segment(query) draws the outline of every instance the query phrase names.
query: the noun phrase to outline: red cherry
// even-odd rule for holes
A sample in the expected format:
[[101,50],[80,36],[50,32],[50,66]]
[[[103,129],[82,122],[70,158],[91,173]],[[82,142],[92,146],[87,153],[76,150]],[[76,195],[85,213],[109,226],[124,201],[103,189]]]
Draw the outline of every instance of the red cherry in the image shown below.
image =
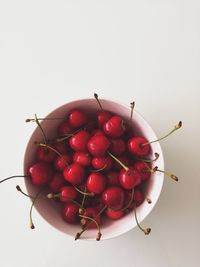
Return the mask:
[[67,202],[71,200],[72,199],[76,199],[78,194],[76,190],[75,190],[73,186],[63,186],[60,190],[60,201],[63,202]]
[[125,123],[125,121],[119,116],[115,116],[111,117],[104,125],[104,131],[106,134],[108,136],[112,138],[118,138],[122,136],[125,133],[127,126]]
[[151,168],[150,164],[146,162],[144,163],[143,161],[139,161],[139,160],[135,162],[133,166],[135,170],[137,170],[140,175],[140,176],[142,180],[146,180],[150,178],[151,174],[150,170]]
[[81,152],[75,152],[73,156],[73,159],[74,163],[77,163],[83,166],[88,167],[91,165],[91,155],[90,157],[89,153]]
[[105,212],[107,217],[112,220],[117,220],[123,217],[125,213],[123,212],[125,211],[119,210],[115,210],[107,209]]
[[92,160],[92,166],[96,169],[102,169],[103,171],[107,171],[111,169],[113,164],[113,160],[108,156],[103,156],[105,157],[94,157]]
[[106,185],[106,181],[104,176],[100,173],[94,172],[90,174],[86,182],[86,184],[88,191],[92,193],[101,194],[104,190]]
[[69,113],[69,122],[72,127],[77,128],[81,127],[82,126],[88,122],[88,118],[86,114],[81,110],[77,109],[73,110]]
[[132,137],[132,138],[128,140],[128,149],[131,155],[132,154],[133,156],[140,157],[145,156],[149,154],[150,152],[150,145],[148,144],[144,146],[141,146],[149,141],[143,137]]
[[[92,218],[95,219],[98,224],[102,223],[101,222],[100,216],[97,216],[98,214],[97,210],[95,208],[89,207],[90,208],[86,208],[83,214],[83,216],[87,216]],[[85,222],[84,227],[88,225],[88,228],[95,228],[97,227],[95,223],[88,219],[85,219]]]
[[56,153],[55,152],[51,150],[46,147],[39,146],[36,152],[36,159],[39,161],[44,161],[49,163],[53,161],[56,156]]
[[67,202],[64,207],[62,211],[62,214],[63,218],[67,223],[74,224],[78,222],[79,216],[78,217],[79,206],[74,203],[70,202]]
[[120,210],[123,206],[124,204],[125,194],[122,188],[114,186],[115,187],[110,187],[105,190],[102,195],[102,199],[104,204],[108,206],[110,208],[114,210]]
[[106,174],[108,181],[108,185],[113,186],[120,186],[119,177],[119,173],[114,171],[111,171]]
[[128,171],[124,169],[121,169],[119,176],[119,180],[121,185],[123,188],[128,190],[131,189],[137,185],[141,182],[140,174],[131,166],[132,167],[128,167],[129,169]]
[[63,175],[59,173],[55,173],[52,179],[48,184],[51,191],[51,192],[55,193],[59,192],[62,186],[64,186],[65,182]]
[[32,183],[35,185],[44,185],[46,184],[52,179],[53,173],[51,166],[48,163],[44,162],[39,162],[31,166],[30,167],[28,171],[28,172],[31,176],[32,180]]
[[102,135],[96,135],[92,137],[91,137],[88,143],[88,149],[91,154],[96,157],[100,157],[104,156],[104,155],[107,151],[110,145],[110,142],[106,136]]
[[101,111],[103,110],[97,112],[97,119],[99,128],[103,128],[103,126],[112,116],[112,114],[108,111]]
[[115,156],[119,156],[121,155],[125,152],[126,146],[125,142],[121,139],[112,139],[111,141],[111,145],[110,150]]
[[76,163],[74,163],[70,165],[64,169],[64,173],[63,173],[65,180],[66,180],[72,184],[77,185],[81,184],[83,181],[85,177],[86,173],[85,174],[85,170],[80,164]]
[[72,126],[70,125],[69,121],[65,121],[61,123],[58,127],[57,131],[59,136],[66,136],[67,134],[71,134],[74,130]]
[[81,130],[80,131],[70,138],[69,141],[70,147],[75,151],[83,152],[87,152],[87,144],[90,138],[90,134],[87,131]]
[[93,198],[92,203],[91,203],[93,208],[98,212],[99,212],[103,209],[105,205],[103,204],[101,196],[95,196],[95,198]]
[[72,160],[72,159],[71,155],[67,154],[63,154],[61,158],[61,156],[57,156],[54,162],[54,166],[57,171],[63,171],[65,169],[67,164],[71,164]]
[[134,188],[134,190],[133,199],[131,203],[130,203],[132,192],[133,191],[127,191],[125,203],[126,203],[125,206],[129,204],[129,203],[131,204],[127,207],[130,211],[131,210],[134,208],[134,204],[135,202],[136,206],[138,206],[143,203],[144,199],[144,196],[141,190],[138,187]]

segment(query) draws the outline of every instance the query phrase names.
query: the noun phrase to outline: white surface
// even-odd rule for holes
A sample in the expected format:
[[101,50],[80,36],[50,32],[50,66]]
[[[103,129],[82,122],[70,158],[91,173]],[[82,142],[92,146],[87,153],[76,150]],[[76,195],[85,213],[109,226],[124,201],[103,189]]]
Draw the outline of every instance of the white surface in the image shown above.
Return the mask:
[[173,0],[165,1],[161,0],[121,1],[114,0],[56,1],[1,1],[0,2],[0,80],[1,96],[0,101],[1,123],[1,178],[21,172],[25,146],[35,126],[24,123],[24,119],[34,114],[45,115],[58,106],[73,99],[92,96],[94,90],[105,98],[113,98],[125,104],[136,99],[137,107],[159,135],[163,134],[181,118],[185,127],[162,144],[165,156],[166,168],[176,173],[180,178],[180,182],[176,183],[166,178],[160,200],[153,211],[142,224],[152,227],[152,234],[146,238],[137,228],[132,231],[116,239],[103,242],[75,242],[49,226],[34,212],[34,219],[38,226],[33,232],[28,229],[28,219],[29,201],[16,192],[15,186],[20,180],[0,185],[0,210],[1,214],[0,243],[0,267],[30,267],[99,266],[174,267],[198,267],[200,263],[199,248],[200,239],[199,228],[200,215],[199,208],[199,137],[200,132],[199,121],[200,109],[199,105],[200,33],[200,2],[196,0],[184,1]]

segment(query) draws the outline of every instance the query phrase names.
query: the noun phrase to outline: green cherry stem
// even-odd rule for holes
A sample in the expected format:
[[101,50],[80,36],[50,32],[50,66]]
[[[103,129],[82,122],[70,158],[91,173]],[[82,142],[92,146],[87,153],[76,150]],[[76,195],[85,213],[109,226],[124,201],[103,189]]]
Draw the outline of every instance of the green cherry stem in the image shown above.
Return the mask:
[[[97,235],[96,240],[99,241],[102,235],[100,229],[100,227],[98,223],[94,218],[88,216],[80,215],[79,213],[79,216],[83,219],[84,219],[83,221],[85,224],[87,219],[90,220],[90,221],[95,223],[98,231]],[[79,234],[78,232],[75,238],[75,240],[79,238],[84,231],[84,228]]]
[[104,112],[104,110],[99,100],[98,95],[97,93],[94,93],[94,98],[96,99],[101,110]]
[[139,161],[150,163],[154,162],[159,158],[159,154],[158,153],[154,153],[155,158],[153,159],[146,159],[140,158],[136,158],[136,160],[141,160]]
[[40,129],[42,133],[45,145],[46,143],[47,145],[47,138],[45,133],[38,119],[36,113],[35,115],[35,121],[38,126]]
[[176,125],[175,126],[173,130],[172,130],[167,134],[161,138],[158,139],[153,141],[147,142],[143,144],[141,144],[142,147],[146,145],[154,143],[162,140],[166,138],[172,134],[174,132],[182,127],[182,121],[178,121],[180,122]]
[[136,223],[140,230],[144,232],[145,235],[149,235],[151,231],[151,228],[146,228],[146,229],[141,226],[138,220],[137,215],[135,202],[134,205],[134,214],[136,222]]
[[42,188],[36,195],[33,199],[30,209],[29,215],[30,223],[30,227],[31,229],[35,229],[35,228],[32,217],[32,213],[33,207],[35,204],[35,203],[38,199],[40,195],[44,190],[44,188]]
[[4,179],[0,181],[0,183],[2,183],[8,180],[15,178],[30,178],[30,176],[22,175],[14,175],[16,176],[11,176]]
[[29,198],[34,199],[34,197],[25,193],[18,184],[16,187],[17,191],[24,195],[25,196]]
[[133,113],[135,105],[135,102],[134,101],[130,103],[131,113],[130,117],[130,121],[132,121]]
[[121,167],[124,168],[127,172],[129,169],[129,168],[119,160],[110,152],[109,151],[107,152],[119,165],[123,166]]

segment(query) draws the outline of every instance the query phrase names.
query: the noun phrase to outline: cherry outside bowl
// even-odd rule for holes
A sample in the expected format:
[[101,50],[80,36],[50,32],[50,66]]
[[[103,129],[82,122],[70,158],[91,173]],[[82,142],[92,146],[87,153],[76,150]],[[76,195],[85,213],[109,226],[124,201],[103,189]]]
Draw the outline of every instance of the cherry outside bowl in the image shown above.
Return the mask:
[[[62,218],[60,208],[58,204],[44,197],[36,202],[35,208],[44,219],[55,228],[68,235],[74,238],[75,234],[81,230],[80,226],[67,224]],[[164,177],[163,173],[155,172],[148,181],[146,185],[146,195],[151,199],[152,203],[148,204],[145,200],[137,209],[137,215],[140,222],[149,214],[154,207],[160,195],[163,184]],[[123,234],[134,228],[136,224],[133,211],[117,221],[107,220],[101,227],[102,236],[101,240],[109,239]],[[94,114],[99,108],[95,99],[82,99],[68,103],[67,103],[51,112],[46,118],[55,117],[59,118],[65,117],[71,109],[79,108],[89,113]],[[142,116],[138,112],[134,111],[133,115],[132,124],[134,131],[134,135],[144,136],[148,140],[156,140],[157,138],[152,128]],[[33,143],[36,141],[43,141],[42,135],[40,129],[37,127],[33,133],[27,145],[24,160],[24,174],[26,174],[29,166],[34,163],[35,154],[37,146]],[[122,116],[124,119],[129,120],[130,116],[130,107],[110,100],[106,100],[102,99],[101,102],[104,109],[115,113]],[[46,120],[41,122],[41,124],[48,138],[53,138],[55,135],[55,131],[61,120],[54,120],[52,121]],[[152,154],[149,156],[153,158],[155,152],[159,153],[159,158],[153,166],[159,166],[160,169],[164,169],[164,164],[163,153],[159,141],[151,145]],[[95,240],[96,236],[96,229],[92,229],[84,232],[80,240]],[[25,179],[26,188],[29,194],[33,195],[38,192],[38,188],[32,184],[30,180]]]

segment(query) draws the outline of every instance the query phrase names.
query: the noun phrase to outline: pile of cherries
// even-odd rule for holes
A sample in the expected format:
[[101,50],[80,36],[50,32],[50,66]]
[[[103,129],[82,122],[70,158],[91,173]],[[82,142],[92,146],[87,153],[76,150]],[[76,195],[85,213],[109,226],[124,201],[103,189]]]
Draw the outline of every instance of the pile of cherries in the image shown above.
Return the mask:
[[[29,167],[26,178],[31,180],[33,185],[37,186],[39,190],[37,196],[30,196],[23,192],[18,185],[16,190],[33,199],[31,211],[35,202],[44,191],[48,190],[47,198],[62,204],[62,212],[61,216],[66,223],[75,224],[80,224],[82,230],[76,234],[75,239],[79,238],[83,232],[90,228],[98,228],[96,240],[100,240],[101,236],[100,227],[106,218],[110,220],[118,220],[134,209],[135,219],[140,229],[146,234],[150,234],[150,228],[145,229],[141,227],[137,219],[136,212],[136,207],[140,205],[146,199],[148,203],[152,203],[148,196],[144,196],[145,183],[150,179],[152,173],[156,171],[164,172],[156,167],[152,169],[152,162],[156,160],[159,155],[155,153],[155,159],[151,160],[147,158],[151,153],[150,142],[143,137],[134,135],[131,121],[134,107],[134,102],[131,106],[131,116],[130,121],[125,121],[123,117],[103,109],[96,93],[95,97],[100,107],[99,111],[91,116],[79,109],[74,109],[69,111],[65,119],[62,119],[57,129],[57,135],[54,139],[48,140],[45,132],[41,127],[39,118],[29,119],[27,121],[33,121],[37,123],[41,130],[44,138],[44,142],[34,144],[38,146],[35,157],[35,163]],[[170,132],[170,133],[181,127],[181,122]],[[31,216],[30,216],[31,229],[35,228]],[[0,181],[2,182],[17,176],[12,176]],[[178,180],[176,176],[169,174],[174,180]],[[52,119],[61,119],[59,118],[49,118]]]

